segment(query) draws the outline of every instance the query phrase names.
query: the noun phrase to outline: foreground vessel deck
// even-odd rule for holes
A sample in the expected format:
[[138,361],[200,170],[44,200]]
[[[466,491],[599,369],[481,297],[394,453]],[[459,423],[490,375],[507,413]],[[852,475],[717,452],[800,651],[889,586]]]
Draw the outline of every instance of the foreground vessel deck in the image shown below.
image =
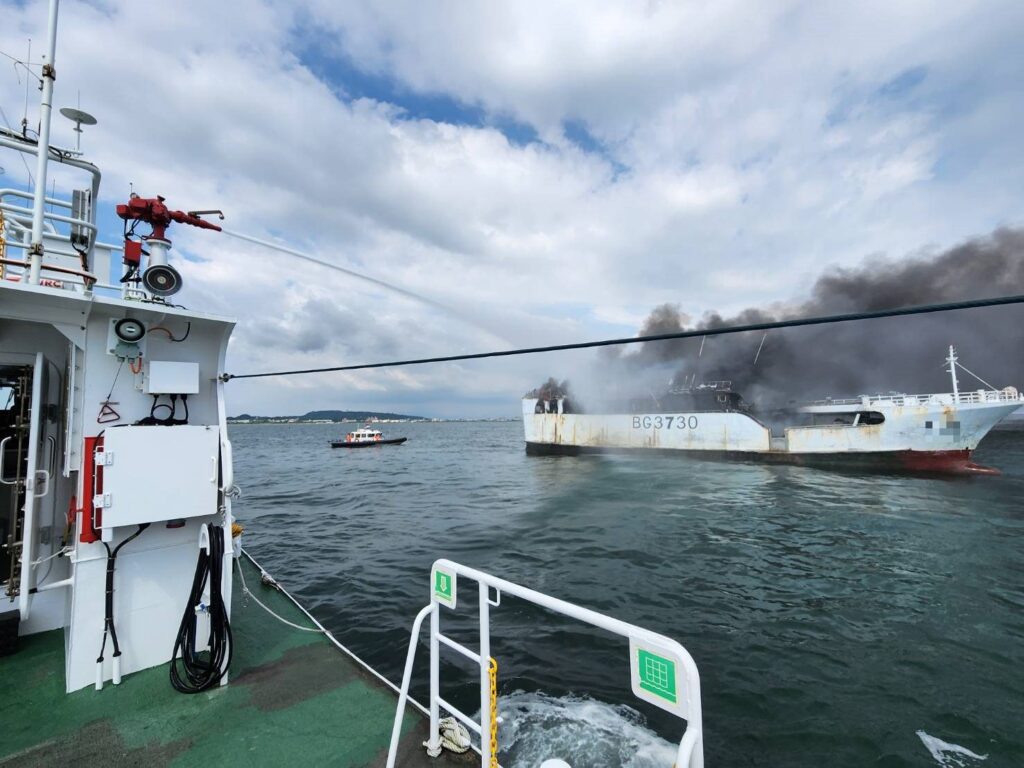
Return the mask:
[[[231,609],[235,648],[229,685],[208,693],[183,695],[170,688],[167,664],[126,676],[120,686],[106,685],[101,692],[88,688],[68,695],[64,691],[64,632],[59,630],[21,638],[18,653],[0,659],[0,717],[4,723],[0,743],[0,766],[49,766],[67,761],[86,766],[286,765],[381,766],[385,761],[397,700],[396,694],[321,634],[294,630],[271,617],[238,589]],[[398,765],[409,768],[471,764],[480,760],[476,753],[430,760],[421,745],[426,738],[426,720],[417,709],[407,708]],[[260,571],[243,556],[246,581],[262,601],[287,620],[307,626],[310,620],[280,591],[260,584]]]

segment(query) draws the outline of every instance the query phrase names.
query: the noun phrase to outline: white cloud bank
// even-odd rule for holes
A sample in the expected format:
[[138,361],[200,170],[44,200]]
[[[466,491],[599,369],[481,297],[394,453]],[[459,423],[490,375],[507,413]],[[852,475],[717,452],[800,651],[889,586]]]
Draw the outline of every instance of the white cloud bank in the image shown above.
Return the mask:
[[[172,231],[188,286],[184,302],[240,318],[229,366],[235,372],[478,350],[508,342],[529,344],[631,333],[650,306],[667,301],[680,302],[690,314],[791,299],[825,266],[855,263],[868,254],[898,256],[1021,222],[1020,202],[1024,149],[1017,137],[1024,113],[1024,6],[1017,2],[863,3],[321,3],[301,8],[274,2],[177,3],[157,20],[146,3],[65,3],[58,49],[57,105],[81,103],[101,120],[85,137],[85,147],[104,170],[104,204],[126,198],[129,182],[182,208],[223,207],[232,229],[310,249],[321,258],[386,279],[454,308],[458,317],[350,281],[340,275],[207,232]],[[373,407],[444,414],[515,413],[517,395],[548,373],[571,375],[582,355],[234,384],[232,411],[293,412],[315,407]],[[3,6],[0,49],[17,55],[30,35],[39,51],[46,9],[39,1]],[[13,76],[0,77],[0,101],[13,121],[24,96]],[[347,78],[354,73],[371,77],[358,99]],[[537,140],[510,140],[499,128],[508,124]],[[57,141],[71,142],[67,124],[57,126]]]

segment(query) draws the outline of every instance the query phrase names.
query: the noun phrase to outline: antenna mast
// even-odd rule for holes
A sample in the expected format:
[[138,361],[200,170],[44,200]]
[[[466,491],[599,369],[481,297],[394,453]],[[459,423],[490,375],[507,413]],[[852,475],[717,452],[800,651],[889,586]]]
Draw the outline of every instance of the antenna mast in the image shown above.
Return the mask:
[[37,147],[37,167],[34,192],[31,243],[28,253],[30,265],[28,283],[35,285],[39,284],[43,252],[42,238],[48,162],[50,149],[50,131],[52,99],[55,76],[55,57],[59,0],[50,0],[48,18],[48,46],[42,69],[42,93],[40,103],[40,129]]
[[950,344],[949,351],[949,355],[947,359],[952,380],[953,394],[955,403],[959,403],[958,382],[956,374],[957,358],[954,347]]

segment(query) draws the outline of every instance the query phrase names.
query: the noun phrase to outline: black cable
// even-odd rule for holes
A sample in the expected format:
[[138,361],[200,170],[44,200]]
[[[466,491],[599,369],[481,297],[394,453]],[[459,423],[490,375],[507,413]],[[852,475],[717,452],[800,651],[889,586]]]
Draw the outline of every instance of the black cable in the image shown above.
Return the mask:
[[167,334],[169,341],[176,343],[181,343],[187,340],[190,334],[191,328],[191,320],[186,325],[186,330],[180,338],[174,336],[174,335],[169,328],[162,326],[151,326],[147,333],[151,333],[155,331],[161,331]]
[[[175,407],[172,395],[172,403],[159,403],[160,394],[152,394],[153,401],[149,416],[134,422],[134,426],[161,425],[169,425],[179,423],[175,421]],[[168,416],[162,418],[154,416],[158,408],[168,409]]]
[[185,418],[181,419],[177,418],[177,406],[179,395],[173,393],[169,395],[171,400],[171,416],[162,422],[166,425],[184,425],[188,424],[189,416],[187,394],[181,394],[180,397],[184,406],[185,414]]
[[722,335],[796,327],[885,318],[1024,303],[1024,294],[996,298],[913,306],[868,312],[860,312],[702,329],[651,335],[507,350],[373,363],[245,374],[222,373],[220,379],[225,382],[235,379],[255,378],[371,369],[522,355],[649,342]]
[[96,420],[100,424],[107,424],[116,422],[122,420],[118,411],[112,407],[114,403],[110,400],[120,373],[125,363],[125,358],[121,358],[121,360],[117,370],[108,395],[100,404],[100,408]]
[[125,362],[125,358],[121,358],[120,363],[115,374],[110,390],[106,399],[104,400],[109,401],[112,394],[120,373],[123,367]]
[[[169,673],[172,686],[181,693],[197,693],[216,686],[227,672],[231,662],[233,647],[231,629],[221,590],[224,552],[224,528],[209,524],[209,551],[200,549],[192,587],[175,641]],[[198,642],[198,613],[204,609],[202,598],[208,582],[211,602],[205,609],[209,617],[210,631],[205,643]],[[199,645],[208,645],[208,651],[196,651]]]
[[121,283],[136,281],[138,277],[138,265],[133,263],[129,267],[120,280]]
[[107,554],[104,629],[100,652],[96,664],[103,664],[107,636],[110,635],[113,647],[113,653],[112,658],[118,658],[121,654],[113,619],[114,605],[113,601],[114,589],[114,580],[115,564],[118,553],[124,546],[139,536],[151,524],[147,523],[140,525],[135,533],[128,537],[112,551],[106,542],[102,542]]

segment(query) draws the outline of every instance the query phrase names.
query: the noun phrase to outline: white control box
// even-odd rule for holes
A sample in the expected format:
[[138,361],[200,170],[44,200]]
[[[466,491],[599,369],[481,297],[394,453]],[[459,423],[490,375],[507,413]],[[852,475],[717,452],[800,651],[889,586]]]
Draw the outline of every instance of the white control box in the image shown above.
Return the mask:
[[131,426],[106,429],[102,453],[96,459],[103,472],[102,493],[95,498],[96,505],[102,508],[103,539],[107,538],[115,527],[216,514],[217,510],[219,455],[219,429],[214,426]]
[[152,360],[148,362],[148,369],[145,377],[144,390],[145,394],[197,394],[199,390],[199,367],[197,363],[191,362],[176,362]]

